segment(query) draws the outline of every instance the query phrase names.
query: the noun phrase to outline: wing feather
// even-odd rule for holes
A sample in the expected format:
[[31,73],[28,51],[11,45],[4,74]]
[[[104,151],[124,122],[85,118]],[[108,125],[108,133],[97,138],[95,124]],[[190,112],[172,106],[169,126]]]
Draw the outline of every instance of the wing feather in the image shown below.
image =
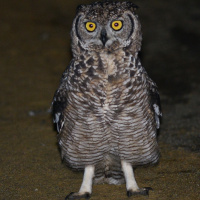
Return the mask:
[[151,102],[152,108],[155,114],[156,126],[158,130],[160,127],[160,117],[162,117],[161,106],[160,101],[160,97],[157,86],[155,83],[156,82],[151,81],[153,80],[148,77],[147,82],[148,80],[149,85],[149,89],[151,98]]
[[67,101],[68,92],[66,88],[67,73],[67,69],[63,74],[62,76],[61,83],[59,87],[56,91],[53,98],[52,105],[53,122],[57,125],[57,130],[59,134],[63,126],[65,121],[63,111],[64,113],[64,110],[67,106],[68,102]]

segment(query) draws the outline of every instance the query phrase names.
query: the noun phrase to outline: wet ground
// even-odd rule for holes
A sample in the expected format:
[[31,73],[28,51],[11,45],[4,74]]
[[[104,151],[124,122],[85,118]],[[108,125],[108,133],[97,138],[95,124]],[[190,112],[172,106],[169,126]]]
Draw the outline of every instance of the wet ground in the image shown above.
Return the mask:
[[[58,86],[61,75],[71,58],[69,33],[74,15],[76,6],[83,1],[43,0],[38,1],[24,0],[18,1],[9,0],[0,2],[0,88],[1,93],[0,102],[0,199],[6,200],[17,199],[21,200],[34,199],[53,200],[62,200],[69,192],[78,190],[82,180],[82,173],[73,172],[62,164],[56,142],[56,133],[53,128],[51,116],[48,111],[54,92]],[[137,168],[136,173],[136,178],[140,187],[148,186],[154,189],[148,197],[132,197],[128,199],[141,200],[146,199],[169,200],[174,199],[183,200],[200,199],[200,80],[199,54],[200,50],[200,1],[196,0],[142,1],[138,0],[134,2],[141,7],[138,12],[142,23],[143,31],[143,48],[141,54],[143,64],[152,78],[158,84],[161,96],[163,115],[161,130],[159,132],[159,142],[162,156],[159,165],[146,168]],[[98,185],[93,187],[93,194],[91,200],[122,200],[127,199],[124,185],[119,186],[105,185]],[[86,3],[92,1],[84,1]]]

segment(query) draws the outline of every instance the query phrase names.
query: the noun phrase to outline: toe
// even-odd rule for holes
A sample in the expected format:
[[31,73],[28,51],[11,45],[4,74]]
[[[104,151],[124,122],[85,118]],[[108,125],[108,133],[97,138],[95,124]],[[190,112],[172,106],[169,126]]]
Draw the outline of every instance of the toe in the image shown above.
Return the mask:
[[127,192],[127,196],[130,197],[136,195],[141,195],[148,196],[149,194],[149,190],[154,190],[150,187],[144,187],[146,188],[141,188],[135,191],[131,190],[128,190]]
[[90,197],[90,193],[85,193],[83,194],[71,192],[70,194],[66,196],[65,200],[71,200],[80,199],[84,199],[88,200],[91,196]]

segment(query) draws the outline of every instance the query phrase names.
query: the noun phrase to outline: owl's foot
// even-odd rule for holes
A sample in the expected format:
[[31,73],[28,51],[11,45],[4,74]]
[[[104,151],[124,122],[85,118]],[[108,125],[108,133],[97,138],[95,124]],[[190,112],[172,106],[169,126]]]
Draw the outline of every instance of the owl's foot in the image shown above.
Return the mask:
[[83,194],[71,192],[70,194],[66,196],[65,200],[70,200],[81,199],[85,199],[87,200],[91,197],[89,192],[88,194],[87,192]]
[[128,190],[127,192],[127,196],[130,197],[136,195],[141,195],[148,196],[149,194],[149,190],[154,190],[150,187],[143,187],[145,188],[141,188],[135,191],[131,190]]
[[79,192],[74,193],[72,192],[68,195],[66,196],[65,200],[69,200],[82,199],[89,199],[92,192],[92,182],[94,175],[95,167],[93,165],[89,165],[85,167],[84,175],[82,184],[80,188]]

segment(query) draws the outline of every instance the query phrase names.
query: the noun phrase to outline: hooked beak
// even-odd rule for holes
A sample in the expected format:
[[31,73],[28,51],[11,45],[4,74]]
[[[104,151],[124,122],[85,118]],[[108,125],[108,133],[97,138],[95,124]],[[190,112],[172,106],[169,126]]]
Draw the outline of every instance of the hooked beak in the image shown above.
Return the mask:
[[101,34],[100,38],[104,46],[105,46],[106,41],[107,43],[108,38],[107,37],[107,33],[105,29],[104,28],[101,32]]

